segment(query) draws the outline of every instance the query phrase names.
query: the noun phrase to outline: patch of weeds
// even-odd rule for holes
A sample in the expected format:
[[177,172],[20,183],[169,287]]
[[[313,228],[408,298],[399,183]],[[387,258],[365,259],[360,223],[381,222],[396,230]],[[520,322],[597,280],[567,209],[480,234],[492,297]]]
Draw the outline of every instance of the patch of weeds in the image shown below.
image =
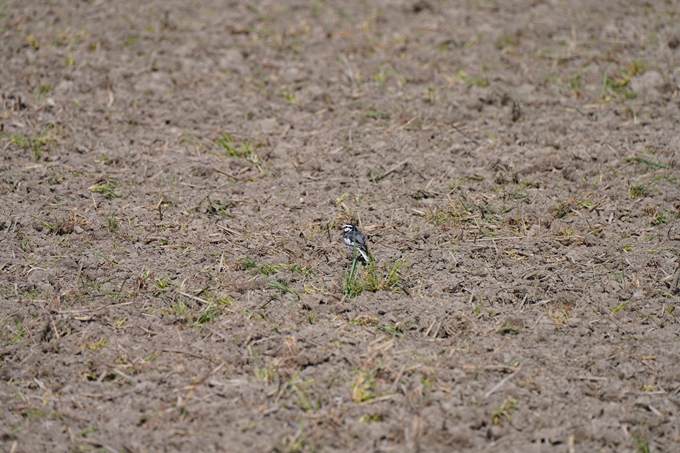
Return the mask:
[[356,259],[353,260],[351,265],[346,269],[343,284],[343,293],[349,297],[355,297],[364,292],[388,291],[397,292],[404,292],[400,285],[400,269],[406,264],[406,258],[401,258],[392,264],[388,262],[378,267],[372,257],[362,270],[358,269],[358,264]]
[[86,348],[93,351],[97,351],[102,348],[108,343],[108,339],[101,337],[98,341],[94,342],[86,342],[85,345]]
[[470,37],[463,45],[464,48],[468,48],[475,44],[476,42],[480,42],[484,39],[484,35],[483,33],[479,33]]
[[657,226],[668,223],[668,211],[664,209],[659,209],[655,208],[650,222],[652,227],[653,226]]
[[231,200],[213,200],[209,198],[211,197],[206,197],[209,207],[207,210],[208,215],[218,215],[233,218],[235,217],[228,211],[236,206],[235,202]]
[[256,428],[259,424],[258,422],[254,421],[250,423],[241,428],[241,432],[245,432],[252,429]]
[[298,104],[299,100],[296,93],[290,91],[284,88],[282,88],[280,92],[281,96],[287,101],[293,104]]
[[145,423],[149,420],[155,417],[158,417],[162,415],[162,413],[157,411],[154,411],[147,414],[142,415],[140,418],[140,424],[144,424]]
[[194,147],[197,151],[201,151],[205,150],[205,146],[202,141],[198,138],[194,136],[187,131],[182,131],[182,136],[180,139],[180,143],[184,143],[195,146]]
[[237,149],[236,145],[230,135],[225,133],[221,135],[215,140],[216,144],[225,150],[227,157],[232,158],[243,158],[257,168],[259,172],[263,172],[262,163],[259,156],[255,152],[253,143],[248,141],[243,140]]
[[631,430],[631,435],[635,443],[636,453],[650,453],[650,449],[645,435],[642,432],[642,426],[641,424],[638,430]]
[[629,243],[622,245],[622,250],[629,252],[633,250],[634,249],[634,245]]
[[556,206],[554,211],[552,213],[552,217],[560,219],[566,217],[569,212],[569,203],[565,202],[559,202]]
[[276,264],[260,263],[257,267],[258,273],[269,276],[278,272],[278,270],[285,269],[289,266],[282,264]]
[[321,11],[322,4],[321,0],[312,0],[311,3],[310,7],[311,13],[314,17],[317,17]]
[[70,47],[67,50],[67,55],[64,61],[65,66],[73,66],[75,63],[75,58],[73,57],[73,53]]
[[548,311],[548,317],[556,324],[562,324],[569,321],[569,317],[567,312],[565,308],[561,307],[562,308],[558,311],[553,312],[550,308]]
[[452,212],[435,208],[427,214],[426,218],[429,222],[445,231],[450,229],[457,225],[460,225],[464,223],[463,218],[459,214]]
[[159,357],[160,353],[157,351],[154,352],[147,356],[142,359],[145,363],[150,363],[154,361]]
[[634,183],[629,187],[627,191],[629,195],[633,197],[638,198],[646,196],[649,192],[648,188],[644,185],[640,183]]
[[261,174],[263,171],[262,164],[260,159],[258,155],[254,151],[254,145],[250,142],[243,141],[241,148],[243,152],[245,159],[258,169]]
[[145,267],[143,267],[139,277],[136,278],[136,285],[138,290],[145,289],[147,286],[148,280],[151,275],[150,270]]
[[375,375],[382,365],[382,360],[375,367],[369,370],[355,369],[354,370],[357,375],[351,385],[351,401],[359,403],[371,400],[380,395],[374,393],[375,389],[376,379]]
[[29,407],[21,410],[21,416],[29,420],[45,417],[53,418],[54,419],[59,418],[59,413],[53,411],[49,411],[38,408]]
[[103,155],[99,157],[94,160],[99,163],[103,163],[105,165],[109,165],[113,162],[110,156],[106,155]]
[[239,261],[238,268],[242,270],[254,269],[259,273],[263,275],[268,276],[276,273],[280,270],[285,269],[303,276],[306,276],[312,273],[311,269],[307,268],[295,263],[289,264],[274,264],[258,262],[248,256]]
[[168,289],[172,286],[172,280],[166,275],[161,277],[154,279],[154,283],[158,288],[163,290]]
[[296,393],[295,403],[304,411],[311,411],[320,409],[321,405],[320,399],[314,400],[310,399],[302,385],[294,384],[291,386],[291,390]]
[[497,408],[491,412],[491,416],[493,424],[496,425],[500,423],[504,419],[511,420],[511,413],[518,411],[517,400],[512,397],[513,396],[508,396],[504,402]]
[[631,162],[640,163],[657,168],[670,169],[670,167],[657,161],[657,159],[652,155],[644,153],[641,153],[634,156],[630,157],[624,159],[625,162]]
[[9,138],[9,142],[21,148],[30,149],[33,155],[36,160],[41,160],[43,156],[43,152],[48,145],[57,140],[54,136],[47,133],[33,137],[18,133],[14,133],[8,136],[5,134],[0,134],[0,138]]
[[606,263],[602,263],[601,266],[602,266],[618,281],[616,282],[623,283],[625,280],[625,269],[621,269],[621,275],[618,274],[608,267]]
[[495,44],[498,50],[503,50],[509,47],[515,47],[519,45],[520,39],[520,33],[515,33],[513,34],[503,33],[497,40]]
[[46,221],[39,219],[38,219],[34,216],[32,216],[33,218],[39,220],[42,226],[46,228],[52,232],[56,232],[56,226],[51,224]]
[[300,299],[299,295],[296,291],[289,288],[288,284],[285,280],[279,279],[271,279],[268,283],[269,287],[274,289],[279,292],[283,296],[289,294],[293,295],[296,299]]
[[97,426],[92,426],[85,429],[79,433],[79,437],[85,437],[89,434],[98,430]]
[[315,284],[311,283],[309,284],[303,284],[303,289],[305,293],[310,294],[322,294],[326,292],[325,285],[326,284],[321,284],[319,288]]
[[63,171],[59,167],[55,166],[47,167],[47,171],[50,173],[39,183],[41,184],[54,185],[58,185],[62,183],[64,178]]
[[611,314],[614,314],[623,309],[628,305],[628,301],[623,301],[615,307],[611,308]]
[[666,174],[660,174],[662,175],[658,175],[651,178],[650,183],[653,183],[659,181],[664,180],[677,187],[678,185],[677,178],[673,176],[670,176]]
[[369,110],[369,111],[362,114],[362,117],[374,119],[378,120],[381,119],[391,119],[392,115],[379,109],[373,108]]
[[238,158],[243,157],[239,151],[237,151],[232,139],[229,134],[222,134],[214,141],[225,150],[226,155],[231,158],[236,157]]
[[[117,266],[117,263],[114,261],[110,259],[105,255],[102,253],[95,250],[91,248],[86,249],[86,250],[99,257],[103,259],[109,263],[110,264]],[[109,281],[111,280],[106,280]]]
[[299,428],[297,432],[294,436],[288,436],[279,444],[273,447],[272,452],[275,453],[299,453],[316,451],[316,447],[308,440],[309,436],[304,434],[304,428],[305,420],[302,420]]
[[475,86],[483,88],[488,87],[490,84],[488,79],[469,75],[462,70],[458,70],[453,76],[462,80],[469,86]]
[[556,235],[556,240],[564,245],[568,245],[574,243],[582,243],[584,239],[583,236],[575,235],[573,229],[565,226],[560,227]]
[[381,330],[397,337],[403,337],[403,334],[404,335],[400,329],[397,325],[386,324],[382,324],[378,323],[374,326]]
[[360,417],[359,422],[362,423],[366,423],[379,422],[383,421],[383,416],[380,414],[365,414]]
[[[39,39],[32,34],[30,34],[25,38],[31,48],[35,49],[39,49],[40,47]],[[3,9],[6,4],[7,3],[3,3]]]
[[390,64],[386,64],[380,67],[380,71],[372,77],[374,81],[382,84],[387,81],[387,76],[390,75],[396,78],[398,83],[398,87],[402,87],[407,81],[406,77],[393,68]]
[[646,66],[641,59],[636,59],[629,63],[623,68],[610,77],[605,70],[603,76],[602,89],[600,94],[600,98],[605,101],[609,101],[616,97],[622,97],[630,99],[635,97],[635,93],[628,88],[629,83],[635,75],[642,73],[646,70]]
[[120,198],[120,196],[114,190],[120,185],[118,181],[108,178],[94,185],[89,188],[90,191],[95,192],[102,194],[105,198],[109,199]]
[[506,322],[504,322],[502,326],[497,329],[496,331],[502,334],[517,334],[521,333],[521,329],[517,326],[513,324]]
[[238,268],[242,270],[253,269],[258,269],[259,272],[259,267],[257,263],[254,259],[248,256],[242,259],[241,259],[238,265]]
[[431,393],[434,388],[436,381],[436,377],[433,375],[423,374],[420,378],[420,382],[424,390],[425,389],[427,393],[427,394]]
[[256,377],[263,380],[268,384],[274,381],[278,378],[278,367],[274,362],[270,362],[270,363],[263,367],[258,367],[256,370]]
[[122,44],[122,45],[127,47],[133,45],[139,41],[140,39],[139,35],[133,34],[129,35],[123,39]]
[[114,233],[118,230],[119,226],[117,220],[113,214],[110,214],[106,217],[107,221],[107,231],[110,233]]
[[578,72],[571,76],[568,80],[568,84],[571,90],[578,96],[575,97],[580,97],[580,94],[582,86],[582,82],[581,78],[589,69],[585,68],[579,72]]
[[7,345],[11,345],[15,343],[21,339],[24,335],[25,334],[25,330],[22,325],[21,321],[16,321],[15,324],[15,332],[8,342],[7,341]]
[[211,303],[206,307],[198,317],[189,327],[201,327],[203,324],[212,322],[217,316],[219,309],[216,305]]
[[472,375],[473,379],[477,380],[479,377],[484,375],[485,371],[483,367],[476,367],[473,372]]
[[214,295],[210,293],[207,293],[205,297],[206,299],[211,301],[215,303],[219,306],[232,306],[233,302],[231,298],[227,296],[224,296]]
[[554,218],[564,218],[572,213],[578,215],[578,210],[588,209],[593,206],[593,202],[587,198],[592,194],[588,193],[573,197],[570,197],[566,200],[558,202],[555,206],[555,208],[551,213]]
[[36,87],[34,91],[36,99],[39,102],[44,95],[50,92],[52,88],[50,83],[43,83]]
[[454,178],[453,180],[446,184],[446,189],[451,193],[455,192],[453,191],[458,191],[462,189],[462,185],[461,180],[463,178]]
[[469,206],[464,201],[457,197],[456,200],[449,203],[449,207],[447,209],[443,209],[435,207],[430,211],[426,213],[425,217],[427,221],[445,231],[461,226],[470,221],[474,221],[474,216]]
[[289,271],[296,273],[304,277],[304,276],[313,275],[314,273],[312,269],[295,263],[287,265],[286,265]]
[[403,337],[403,333],[397,325],[387,325],[379,323],[377,319],[369,316],[359,316],[349,321],[349,325],[360,326],[370,326],[375,327],[385,332],[393,335],[399,337]]
[[188,311],[186,306],[182,300],[178,300],[173,304],[166,310],[161,313],[164,314],[169,314],[176,315],[186,320],[188,315]]

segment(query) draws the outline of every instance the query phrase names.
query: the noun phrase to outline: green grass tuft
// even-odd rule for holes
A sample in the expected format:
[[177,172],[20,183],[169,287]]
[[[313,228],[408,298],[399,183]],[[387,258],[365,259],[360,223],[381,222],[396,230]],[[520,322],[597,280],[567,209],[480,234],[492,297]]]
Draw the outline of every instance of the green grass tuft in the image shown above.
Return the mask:
[[392,264],[387,263],[380,267],[377,266],[372,257],[362,270],[360,269],[356,258],[352,261],[352,265],[346,270],[343,285],[343,292],[348,297],[355,297],[364,292],[388,291],[399,292],[403,292],[400,286],[400,270],[406,262],[406,258],[401,258]]

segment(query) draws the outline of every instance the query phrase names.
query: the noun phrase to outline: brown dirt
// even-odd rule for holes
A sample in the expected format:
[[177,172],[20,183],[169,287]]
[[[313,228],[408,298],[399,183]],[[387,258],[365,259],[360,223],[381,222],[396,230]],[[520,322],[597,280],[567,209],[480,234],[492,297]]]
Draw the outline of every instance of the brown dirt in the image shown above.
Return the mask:
[[[2,95],[0,186],[0,445],[10,452],[117,451],[310,451],[668,452],[680,450],[680,352],[676,285],[679,240],[680,5],[679,1],[409,1],[143,2],[8,2],[0,3],[0,91]],[[376,264],[360,268],[349,298],[343,287],[350,261],[337,226],[353,218],[368,235]]]

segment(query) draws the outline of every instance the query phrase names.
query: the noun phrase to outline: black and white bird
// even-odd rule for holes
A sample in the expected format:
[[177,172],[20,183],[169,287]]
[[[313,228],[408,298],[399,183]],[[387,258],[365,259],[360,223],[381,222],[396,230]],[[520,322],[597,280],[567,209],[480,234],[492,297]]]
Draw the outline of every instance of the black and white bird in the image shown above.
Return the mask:
[[368,263],[369,259],[369,253],[365,235],[357,229],[355,225],[348,223],[341,225],[340,229],[344,232],[343,237],[345,244],[352,253],[354,255],[364,264]]

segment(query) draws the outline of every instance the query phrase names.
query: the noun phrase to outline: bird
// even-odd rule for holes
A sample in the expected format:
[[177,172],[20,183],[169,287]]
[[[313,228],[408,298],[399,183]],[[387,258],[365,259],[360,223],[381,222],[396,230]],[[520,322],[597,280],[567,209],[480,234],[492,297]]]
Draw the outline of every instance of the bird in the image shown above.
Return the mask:
[[344,232],[343,237],[344,242],[347,247],[352,253],[355,256],[364,264],[368,263],[369,259],[369,253],[365,235],[358,230],[356,226],[350,223],[345,223],[339,228]]

